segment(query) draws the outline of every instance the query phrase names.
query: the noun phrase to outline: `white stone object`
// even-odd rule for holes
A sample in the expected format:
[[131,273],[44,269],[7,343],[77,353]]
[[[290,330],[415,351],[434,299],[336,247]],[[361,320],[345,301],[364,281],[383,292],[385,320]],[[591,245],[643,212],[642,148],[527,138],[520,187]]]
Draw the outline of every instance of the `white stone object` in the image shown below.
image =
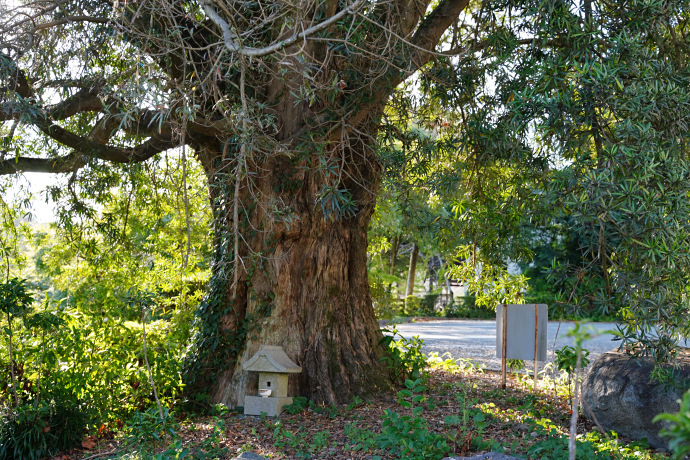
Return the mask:
[[[547,353],[547,342],[548,308],[546,304],[508,304],[506,315],[506,359],[535,360],[535,335],[536,337],[536,360],[545,362]],[[503,310],[506,305],[498,305],[496,311],[496,358],[503,358]]]
[[273,397],[245,396],[244,415],[255,415],[259,416],[263,414],[272,417],[278,416],[283,410],[284,406],[291,404],[294,400],[290,397],[281,398]]
[[244,414],[249,415],[259,415],[276,416],[280,414],[284,406],[292,403],[292,398],[287,396],[289,374],[301,372],[301,368],[290,359],[281,347],[264,345],[259,350],[254,356],[244,363],[243,367],[244,371],[254,371],[259,372],[259,396],[249,395],[245,396]]

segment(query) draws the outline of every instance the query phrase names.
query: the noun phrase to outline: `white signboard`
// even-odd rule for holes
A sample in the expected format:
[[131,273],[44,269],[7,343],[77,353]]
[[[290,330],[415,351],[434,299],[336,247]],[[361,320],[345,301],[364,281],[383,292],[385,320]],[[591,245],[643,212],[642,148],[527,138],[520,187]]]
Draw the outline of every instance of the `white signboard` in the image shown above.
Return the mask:
[[[547,304],[511,304],[507,305],[498,305],[496,311],[496,358],[503,358],[503,351],[505,348],[506,359],[534,360],[542,361],[546,361],[547,341],[548,309]],[[503,340],[504,331],[506,339],[505,344]],[[504,317],[506,323],[504,328]]]

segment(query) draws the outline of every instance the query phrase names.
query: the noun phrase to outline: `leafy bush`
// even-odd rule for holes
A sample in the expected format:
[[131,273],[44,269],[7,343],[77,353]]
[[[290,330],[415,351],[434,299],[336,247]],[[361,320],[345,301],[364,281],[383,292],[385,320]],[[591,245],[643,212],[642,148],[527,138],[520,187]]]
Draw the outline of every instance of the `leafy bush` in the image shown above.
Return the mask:
[[[577,368],[577,359],[578,355],[577,348],[566,345],[560,349],[555,351],[556,355],[555,364],[558,369],[567,373],[567,383],[569,404],[572,404],[573,397],[572,390],[573,384],[575,380]],[[575,329],[568,333],[569,336],[576,335],[576,345],[578,340],[585,340],[587,339],[587,329],[580,331],[580,323],[577,323]],[[589,356],[589,350],[582,348],[580,344],[581,358],[580,369],[584,369],[589,363],[588,354]],[[577,334],[581,334],[579,339],[577,338]]]
[[[68,310],[68,326],[52,337],[50,353],[52,357],[43,364],[48,371],[41,384],[49,390],[79,391],[91,402],[104,421],[111,419],[123,419],[135,410],[147,407],[154,402],[144,363],[140,324],[111,318],[107,321],[82,316],[76,310]],[[154,322],[148,326],[149,338],[148,357],[162,398],[168,402],[179,393],[180,385],[178,351],[170,339],[165,337],[167,325],[162,322]],[[38,359],[29,346],[24,349],[24,362],[27,367],[39,366]],[[59,366],[60,362],[69,363],[69,366]]]
[[421,415],[423,407],[417,405],[425,400],[425,396],[421,393],[426,390],[420,378],[413,381],[408,379],[404,382],[406,388],[398,392],[398,400],[401,406],[412,410],[412,415],[401,415],[389,409],[385,410],[382,419],[382,429],[376,445],[386,450],[396,458],[415,460],[439,459],[445,456],[450,450],[445,437],[439,434],[431,433],[428,429],[428,422]]
[[26,284],[26,280],[20,280],[16,278],[12,278],[5,282],[0,284],[0,312],[6,316],[7,321],[7,325],[4,329],[7,339],[8,358],[13,396],[15,405],[19,405],[19,398],[15,373],[16,369],[16,360],[14,353],[13,333],[17,333],[13,329],[13,319],[24,318],[26,315],[33,301],[33,297],[28,291]]
[[422,308],[422,304],[419,298],[413,295],[405,297],[404,314],[407,316],[424,316],[424,309]]
[[383,346],[385,350],[385,355],[381,359],[387,366],[394,376],[395,381],[401,384],[408,379],[422,379],[425,383],[428,373],[425,369],[427,365],[427,359],[421,350],[423,344],[423,340],[416,336],[411,339],[404,338],[398,333],[397,328],[393,327],[392,329],[384,329],[384,335],[379,344]]
[[458,359],[453,358],[449,352],[444,353],[441,357],[437,352],[430,352],[427,357],[427,364],[429,368],[442,370],[451,374],[462,372],[466,372],[483,373],[485,367],[483,364],[479,364],[471,359],[460,358]]
[[[642,458],[650,458],[645,450],[649,447],[643,442],[633,442],[626,446],[618,442],[617,435],[614,431],[604,435],[594,431],[585,433],[576,440],[576,460],[583,460],[599,459],[604,460],[638,460]],[[534,425],[535,431],[541,436],[545,436],[544,440],[540,439],[527,449],[528,458],[551,459],[564,459],[569,458],[568,437],[560,434],[555,426],[549,423]],[[530,425],[534,423],[533,419],[528,421]]]
[[279,448],[286,448],[294,453],[290,458],[304,459],[311,458],[327,449],[330,439],[330,432],[324,431],[313,433],[313,432],[298,430],[294,432],[282,427],[281,421],[275,422],[275,427],[273,435],[274,445]]
[[476,297],[473,295],[466,295],[468,296],[455,297],[452,302],[447,305],[444,310],[444,315],[448,318],[472,318],[491,319],[495,318],[495,310],[476,306]]
[[[458,447],[463,454],[467,451],[487,450],[492,444],[483,440],[484,431],[489,423],[482,408],[478,408],[478,399],[474,398],[470,399],[469,394],[471,387],[469,384],[462,384],[456,394],[460,409],[459,414],[446,416],[444,419],[444,423],[449,426],[453,425],[458,427],[453,435],[448,435],[449,439],[453,441],[457,453]],[[496,407],[492,402],[486,405],[490,407]]]
[[369,281],[370,289],[374,311],[377,319],[391,319],[401,314],[401,311],[399,303],[391,291],[389,283],[388,288],[384,280],[380,275],[370,274]]
[[162,409],[162,419],[156,407],[151,407],[145,411],[136,411],[126,425],[124,430],[127,434],[127,444],[131,444],[138,445],[156,443],[169,436],[175,438],[178,426],[171,412],[166,408]]
[[660,434],[670,438],[669,446],[673,453],[674,459],[681,459],[690,454],[690,390],[684,394],[682,401],[678,401],[682,404],[678,413],[665,413],[657,415],[652,422],[664,421],[668,422],[669,427],[662,429]]
[[[555,363],[558,369],[566,372],[571,375],[575,372],[577,361],[577,352],[575,348],[566,345],[560,349],[555,351],[556,356]],[[587,367],[590,361],[587,357],[589,355],[589,351],[582,348],[581,367],[583,369]]]
[[[163,409],[163,419],[161,419],[158,408],[154,407],[144,412],[136,412],[125,428],[127,435],[118,458],[124,460],[179,460],[184,459],[207,460],[216,460],[228,457],[228,449],[222,446],[221,439],[225,430],[225,421],[217,416],[212,417],[212,432],[206,437],[200,440],[197,435],[192,439],[182,439],[177,431],[178,425],[173,416],[167,409]],[[168,438],[170,442],[165,450],[161,449],[162,441]],[[225,415],[227,409],[220,409],[221,416]]]
[[301,396],[295,396],[292,403],[283,407],[284,411],[292,415],[298,414],[302,412],[309,407],[311,401],[308,400],[308,398]]
[[517,374],[520,370],[524,369],[525,365],[525,361],[520,359],[507,359],[507,371],[510,372]]
[[73,400],[61,399],[36,405],[30,404],[23,404],[15,408],[8,410],[0,420],[0,460],[29,460],[36,459],[74,447],[83,437],[87,430],[87,426],[90,421],[89,412],[86,407]]
[[[295,396],[291,404],[284,406],[283,410],[291,415],[295,415],[300,413],[307,409],[309,409],[318,414],[326,415],[332,419],[338,416],[339,412],[338,407],[333,404],[329,405],[319,405],[305,397]],[[357,398],[355,399],[361,402],[361,399]]]
[[[33,404],[40,400],[49,401],[78,393],[83,401],[89,401],[89,414],[94,416],[93,422],[98,424],[125,420],[136,410],[142,410],[154,403],[154,396],[145,365],[140,323],[109,316],[90,316],[75,308],[62,305],[39,315],[59,317],[61,325],[47,329],[26,327],[39,313],[28,315],[23,328],[16,331],[14,352],[16,385],[20,400],[25,404]],[[147,324],[148,358],[160,398],[167,405],[173,404],[181,391],[181,357],[185,338],[176,331],[174,322],[162,318]],[[0,372],[0,382],[3,388],[12,388],[9,372]],[[0,369],[10,367],[0,360]]]

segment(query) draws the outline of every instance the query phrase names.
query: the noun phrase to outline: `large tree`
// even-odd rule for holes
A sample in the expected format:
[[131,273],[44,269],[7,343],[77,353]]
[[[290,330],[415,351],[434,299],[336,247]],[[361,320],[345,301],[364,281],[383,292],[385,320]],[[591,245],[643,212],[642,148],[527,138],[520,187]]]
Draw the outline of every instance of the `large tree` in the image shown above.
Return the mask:
[[[184,159],[195,155],[205,171],[213,215],[214,259],[207,297],[199,308],[198,336],[188,355],[188,388],[206,390],[214,401],[239,405],[251,382],[241,365],[264,343],[282,346],[303,368],[292,390],[319,401],[339,401],[389,384],[388,374],[380,361],[379,333],[371,305],[366,269],[367,230],[383,171],[376,154],[377,137],[386,119],[386,104],[401,85],[419,70],[425,71],[417,90],[430,95],[460,129],[446,146],[457,151],[457,162],[448,168],[471,184],[466,201],[499,195],[486,187],[501,187],[501,182],[483,182],[481,172],[510,163],[530,171],[548,170],[547,156],[576,162],[583,154],[605,169],[605,154],[627,139],[616,139],[620,122],[604,88],[606,79],[584,79],[631,57],[630,49],[649,50],[651,57],[683,67],[686,54],[686,9],[683,2],[527,0],[523,1],[403,0],[220,1],[42,0],[5,4],[0,15],[0,119],[3,123],[0,175],[24,171],[70,174],[67,193],[88,185],[105,169],[145,161],[174,147]],[[627,95],[645,97],[638,85],[646,75],[607,80]],[[677,129],[672,147],[683,157],[685,139]],[[499,210],[520,200],[510,196],[492,206]],[[539,184],[533,178],[523,194]]]
[[264,342],[282,346],[303,369],[293,390],[317,400],[339,402],[357,393],[389,386],[387,373],[380,361],[379,333],[371,306],[366,269],[367,230],[381,176],[375,153],[376,134],[386,102],[397,86],[433,58],[444,33],[458,21],[469,0],[444,0],[430,9],[430,1],[387,1],[243,2],[202,0],[197,2],[41,1],[4,5],[0,27],[0,118],[4,123],[0,174],[23,172],[70,173],[76,182],[108,163],[127,164],[145,161],[159,153],[177,147],[183,156],[189,146],[206,172],[214,221],[215,252],[212,279],[199,316],[200,334],[190,353],[189,380],[192,387],[209,391],[214,401],[240,405],[250,377],[241,366]]

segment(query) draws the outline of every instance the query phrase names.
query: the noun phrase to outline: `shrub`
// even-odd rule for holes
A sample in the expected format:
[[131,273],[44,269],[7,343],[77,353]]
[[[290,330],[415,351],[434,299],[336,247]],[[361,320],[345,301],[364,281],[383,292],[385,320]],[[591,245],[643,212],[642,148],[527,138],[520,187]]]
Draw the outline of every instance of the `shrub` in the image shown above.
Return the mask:
[[407,379],[405,383],[405,388],[398,393],[398,400],[401,406],[412,410],[412,415],[401,415],[389,409],[385,409],[382,419],[382,428],[376,444],[398,458],[413,460],[437,459],[447,455],[450,449],[444,436],[430,432],[427,421],[422,416],[423,407],[418,405],[427,398],[421,393],[425,391],[421,378],[414,381]]
[[405,298],[405,302],[404,311],[405,315],[410,316],[418,316],[423,315],[423,310],[422,305],[419,298],[415,296],[411,295]]
[[491,319],[495,318],[495,310],[476,306],[476,297],[473,295],[466,295],[468,296],[455,297],[452,302],[447,305],[444,310],[444,313],[447,318],[474,318]]
[[415,336],[411,339],[403,338],[394,326],[392,329],[384,329],[385,334],[379,343],[385,348],[386,352],[382,360],[392,372],[397,383],[402,384],[408,379],[421,379],[426,383],[427,375],[426,367],[427,365],[427,359],[421,350],[424,341]]
[[660,434],[670,438],[669,446],[673,453],[674,459],[681,459],[686,457],[690,452],[690,390],[684,394],[681,404],[679,413],[665,413],[657,415],[653,420],[654,422],[661,421],[667,421],[668,427],[661,430]]
[[138,445],[155,444],[168,437],[175,438],[178,425],[173,414],[166,408],[162,408],[162,418],[156,407],[151,407],[144,411],[136,411],[127,423],[125,427],[125,432],[127,433],[126,444],[133,445]]
[[384,282],[380,277],[372,275],[370,278],[370,290],[375,314],[378,319],[391,319],[397,316],[401,313],[400,307],[390,288],[386,286]]
[[23,404],[15,408],[9,409],[0,420],[0,460],[33,460],[71,448],[80,442],[86,432],[90,417],[90,412],[76,401],[68,400],[64,398],[36,405],[30,404]]

